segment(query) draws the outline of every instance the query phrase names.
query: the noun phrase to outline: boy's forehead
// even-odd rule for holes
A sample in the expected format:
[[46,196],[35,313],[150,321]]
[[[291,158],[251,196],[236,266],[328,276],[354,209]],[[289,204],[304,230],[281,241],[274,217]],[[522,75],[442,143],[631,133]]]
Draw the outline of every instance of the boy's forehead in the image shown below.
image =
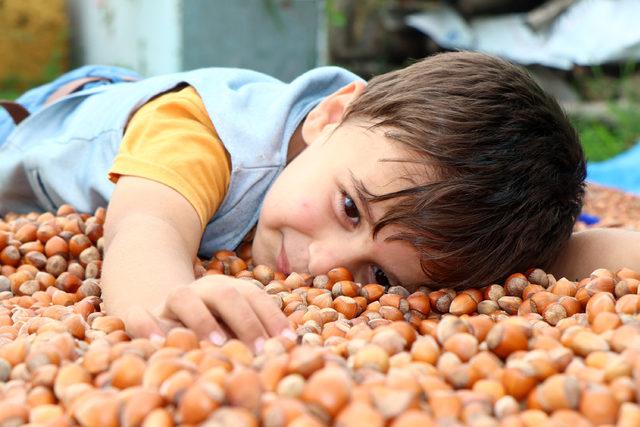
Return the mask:
[[386,136],[388,130],[384,128],[368,128],[360,124],[347,129],[341,136],[350,139],[352,143],[343,145],[352,152],[347,156],[349,168],[353,171],[357,178],[369,186],[383,188],[385,193],[390,192],[388,188],[395,187],[392,191],[397,191],[408,186],[420,185],[431,174],[431,170],[419,156],[411,152],[399,142]]
[[427,178],[428,173],[426,166],[418,164],[407,156],[401,157],[400,153],[395,157],[380,157],[370,162],[364,163],[360,163],[358,167],[351,169],[356,177],[374,194],[384,194],[399,191],[408,188],[423,184]]

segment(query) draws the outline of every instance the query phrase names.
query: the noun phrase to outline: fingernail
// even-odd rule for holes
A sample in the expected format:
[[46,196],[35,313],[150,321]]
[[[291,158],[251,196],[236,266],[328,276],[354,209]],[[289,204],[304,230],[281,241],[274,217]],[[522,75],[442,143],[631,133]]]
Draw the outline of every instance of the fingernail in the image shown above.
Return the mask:
[[209,340],[214,344],[218,346],[220,346],[224,344],[226,340],[224,336],[221,334],[217,332],[212,332],[209,336]]
[[152,343],[159,344],[163,344],[164,342],[164,337],[163,337],[160,335],[153,333],[151,334],[150,335],[149,339]]
[[297,339],[297,335],[292,329],[288,328],[285,328],[281,333],[282,336],[292,341],[296,341]]
[[265,339],[260,337],[255,340],[254,345],[256,353],[261,353],[264,348],[265,343]]

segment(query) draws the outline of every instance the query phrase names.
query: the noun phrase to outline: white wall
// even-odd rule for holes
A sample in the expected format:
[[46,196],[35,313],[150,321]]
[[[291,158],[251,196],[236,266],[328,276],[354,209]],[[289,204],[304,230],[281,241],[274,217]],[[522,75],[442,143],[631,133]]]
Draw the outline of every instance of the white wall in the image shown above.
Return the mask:
[[71,22],[72,48],[74,52],[74,61],[79,64],[99,64],[116,65],[134,69],[144,75],[153,75],[178,71],[182,70],[181,57],[181,42],[182,32],[180,27],[182,0],[67,0],[69,14]]
[[147,76],[205,67],[218,66],[248,68],[263,72],[284,80],[289,80],[314,67],[327,63],[326,39],[327,35],[323,0],[66,0],[71,24],[73,65],[92,64],[117,65],[133,69]]

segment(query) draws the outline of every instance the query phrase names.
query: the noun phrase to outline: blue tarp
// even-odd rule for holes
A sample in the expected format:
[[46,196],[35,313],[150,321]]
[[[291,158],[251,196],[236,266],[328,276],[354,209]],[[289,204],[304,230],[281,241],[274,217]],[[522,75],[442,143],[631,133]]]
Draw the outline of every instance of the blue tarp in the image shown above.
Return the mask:
[[606,186],[620,189],[640,196],[640,141],[632,148],[616,156],[601,162],[589,162],[587,165],[587,181],[592,182]]

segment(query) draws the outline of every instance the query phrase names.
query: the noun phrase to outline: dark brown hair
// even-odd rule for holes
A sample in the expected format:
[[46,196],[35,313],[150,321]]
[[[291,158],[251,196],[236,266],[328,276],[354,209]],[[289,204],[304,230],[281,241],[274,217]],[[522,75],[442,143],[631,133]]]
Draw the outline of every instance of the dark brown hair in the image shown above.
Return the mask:
[[367,199],[373,203],[397,198],[393,206],[374,226],[374,237],[385,225],[396,224],[404,231],[387,239],[409,241],[420,252],[422,268],[429,279],[427,286],[465,288],[483,286],[504,280],[509,274],[535,267],[548,269],[568,240],[583,204],[586,169],[584,154],[575,131],[557,102],[540,88],[524,69],[499,58],[473,52],[454,52],[431,56],[406,68],[375,77],[368,84],[363,94],[350,104],[341,122],[366,120],[390,139],[397,141],[413,155],[406,161],[423,163],[432,173],[427,177],[409,177],[415,184],[411,188],[384,195],[366,194]]

